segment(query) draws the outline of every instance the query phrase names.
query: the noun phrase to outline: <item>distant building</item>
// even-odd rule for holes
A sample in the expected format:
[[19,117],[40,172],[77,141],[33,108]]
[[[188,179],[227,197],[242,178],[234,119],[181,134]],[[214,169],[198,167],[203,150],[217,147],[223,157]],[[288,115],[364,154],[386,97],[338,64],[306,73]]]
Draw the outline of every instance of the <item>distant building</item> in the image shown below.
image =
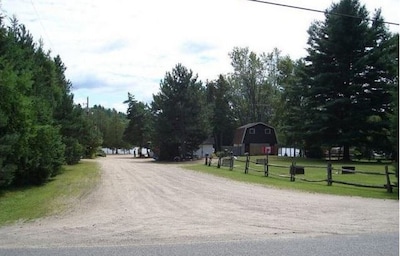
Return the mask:
[[199,158],[201,158],[205,157],[206,154],[210,155],[214,153],[214,139],[213,137],[209,137],[208,139],[204,141],[200,146],[199,144],[199,149],[193,153],[193,154]]
[[250,123],[240,127],[236,129],[234,137],[233,145],[233,149],[235,155],[244,155],[244,153],[248,153],[251,155],[260,155],[271,154],[276,155],[278,152],[277,144],[278,144],[276,133],[274,128],[261,122],[255,123]]

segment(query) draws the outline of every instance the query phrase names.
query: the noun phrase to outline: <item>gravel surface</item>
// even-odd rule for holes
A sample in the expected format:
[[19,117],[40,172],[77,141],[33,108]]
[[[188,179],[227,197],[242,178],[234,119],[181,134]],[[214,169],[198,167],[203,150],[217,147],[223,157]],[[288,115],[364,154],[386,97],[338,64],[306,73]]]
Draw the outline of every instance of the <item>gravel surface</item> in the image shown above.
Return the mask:
[[0,228],[0,248],[25,247],[65,247],[134,245],[207,242],[212,241],[234,241],[273,238],[314,237],[328,235],[398,232],[399,224],[399,201],[392,200],[370,199],[316,194],[285,190],[238,182],[188,170],[182,169],[179,164],[161,164],[148,159],[134,159],[129,155],[117,156],[96,159],[102,167],[102,181],[95,190],[84,198],[77,199],[72,208],[61,215],[44,218],[30,222],[23,222]]

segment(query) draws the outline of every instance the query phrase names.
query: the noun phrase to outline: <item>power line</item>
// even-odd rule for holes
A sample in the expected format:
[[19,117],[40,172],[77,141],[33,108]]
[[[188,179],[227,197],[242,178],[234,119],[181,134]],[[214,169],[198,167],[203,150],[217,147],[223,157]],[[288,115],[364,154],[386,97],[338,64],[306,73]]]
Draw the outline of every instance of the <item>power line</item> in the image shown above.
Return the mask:
[[[272,5],[289,8],[307,11],[321,13],[326,14],[327,12],[325,11],[314,9],[303,7],[290,5],[277,3],[267,1],[255,0],[247,0],[249,1],[266,4]],[[362,18],[357,16],[346,14],[333,12],[329,12],[328,14],[333,15],[345,17],[357,18],[361,19]],[[399,26],[399,23],[384,21],[383,22],[383,23],[391,25],[394,25]],[[372,19],[365,19],[369,21],[375,21]]]
[[31,4],[39,20],[39,22],[43,30],[45,35],[47,38],[50,45],[50,48],[54,50],[53,47],[51,40],[47,33],[45,28],[42,22],[42,20],[39,14],[33,1],[34,0],[31,0]]

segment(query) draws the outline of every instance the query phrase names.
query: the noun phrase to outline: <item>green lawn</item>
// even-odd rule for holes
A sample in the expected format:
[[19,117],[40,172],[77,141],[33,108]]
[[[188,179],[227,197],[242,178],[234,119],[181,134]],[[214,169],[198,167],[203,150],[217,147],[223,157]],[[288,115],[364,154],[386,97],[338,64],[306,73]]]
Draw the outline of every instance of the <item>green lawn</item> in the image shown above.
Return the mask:
[[0,226],[17,221],[26,221],[62,212],[69,206],[71,202],[84,196],[94,188],[100,179],[100,173],[98,165],[94,162],[85,160],[78,164],[73,166],[65,166],[62,173],[44,185],[35,187],[23,188],[7,190],[0,190]]
[[[266,156],[252,156],[248,174],[244,174],[245,166],[245,157],[239,157],[235,162],[233,171],[229,171],[229,167],[216,168],[217,160],[215,157],[211,166],[207,166],[204,164],[191,165],[187,167],[189,169],[212,174],[219,176],[228,178],[239,181],[254,183],[286,189],[296,189],[310,192],[340,195],[387,199],[398,199],[398,188],[393,188],[393,193],[389,193],[384,189],[356,187],[334,183],[329,187],[326,181],[322,181],[327,179],[327,167],[328,161],[320,160],[313,160],[301,158],[294,158],[270,156],[269,161],[269,177],[264,177],[264,166],[261,164],[255,165],[256,159],[262,159]],[[385,174],[385,165],[388,165],[390,172],[394,172],[393,166],[389,163],[363,162],[347,162],[331,161],[333,169],[331,178],[335,181],[339,181],[369,185],[377,185],[383,187],[386,183],[386,175],[372,175],[359,173],[351,174],[342,174],[341,170],[342,166],[354,166],[356,171],[375,172]],[[293,162],[299,166],[304,166],[305,175],[295,175],[295,182],[290,182],[289,167]],[[397,179],[394,175],[390,175],[392,185],[397,184]],[[312,181],[319,181],[321,182],[306,182],[304,179]]]

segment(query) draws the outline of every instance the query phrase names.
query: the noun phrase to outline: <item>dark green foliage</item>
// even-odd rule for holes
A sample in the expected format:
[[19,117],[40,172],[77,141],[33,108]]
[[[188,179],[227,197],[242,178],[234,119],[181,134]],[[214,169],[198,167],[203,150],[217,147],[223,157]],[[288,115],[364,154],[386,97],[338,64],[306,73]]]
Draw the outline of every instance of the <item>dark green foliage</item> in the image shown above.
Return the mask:
[[25,161],[23,161],[18,170],[15,183],[22,185],[30,184],[39,185],[47,181],[50,177],[59,173],[61,167],[64,162],[64,145],[61,140],[61,137],[58,130],[54,127],[49,125],[44,125],[42,126],[38,126],[33,129],[29,143],[30,150]]
[[223,146],[227,145],[231,145],[233,140],[234,132],[238,125],[235,120],[231,107],[232,101],[233,101],[232,94],[232,88],[225,78],[221,74],[218,79],[218,80],[207,83],[206,87],[207,89],[207,100],[210,105],[212,109],[210,116],[206,118],[213,128],[213,133],[216,151],[221,151]]
[[206,103],[206,96],[205,89],[193,74],[193,72],[182,65],[178,63],[175,67],[172,72],[167,72],[164,79],[160,84],[160,92],[153,96],[152,110],[155,118],[155,145],[159,148],[154,150],[159,153],[159,160],[171,160],[175,157],[184,158],[189,154],[196,150],[201,143],[210,135],[210,126],[207,117],[209,117],[209,110]]
[[[392,112],[388,113],[389,123],[389,138],[391,150],[391,155],[392,159],[398,163],[398,159],[399,151],[398,147],[399,145],[399,81],[398,77],[399,69],[399,35],[397,34],[388,40],[388,44],[389,46],[387,50],[389,52],[387,62],[392,64],[388,70],[389,73],[393,75],[394,78],[392,79],[393,85],[390,90],[391,94],[391,104]],[[398,172],[398,165],[395,166]]]
[[18,76],[12,69],[11,65],[5,60],[0,58],[0,143],[0,186],[6,186],[13,182],[19,163],[19,159],[26,154],[26,148],[30,134],[29,135],[31,125],[29,121],[30,115],[29,110],[30,106],[29,98],[24,95],[21,91],[21,87],[26,86],[30,84],[29,75]]
[[50,177],[58,174],[62,165],[66,162],[70,164],[77,163],[85,150],[91,155],[101,143],[101,137],[94,130],[94,126],[88,119],[86,114],[80,107],[73,104],[73,96],[70,92],[71,84],[64,76],[65,68],[59,56],[53,59],[49,52],[45,52],[41,44],[36,44],[27,29],[14,18],[11,22],[11,26],[5,27],[0,18],[0,187],[12,185],[38,185],[47,181]]
[[65,145],[65,160],[68,165],[70,165],[77,164],[80,160],[84,154],[84,148],[82,144],[80,144],[78,140],[74,138],[70,137],[66,137],[62,140]]
[[306,142],[311,147],[320,146],[342,146],[344,150],[344,158],[350,160],[350,146],[360,147],[365,146],[376,149],[382,149],[387,148],[388,142],[387,132],[389,128],[387,114],[391,112],[390,88],[393,83],[394,74],[389,74],[388,69],[391,64],[388,62],[389,56],[385,53],[387,41],[390,36],[382,22],[379,11],[378,11],[371,26],[368,21],[368,13],[365,7],[360,4],[358,0],[343,0],[339,3],[334,5],[327,11],[361,17],[357,18],[332,15],[327,15],[324,22],[314,22],[309,29],[309,44],[306,69],[307,77],[303,82],[304,90],[304,112],[307,113],[304,124],[303,129],[307,131]]
[[152,130],[153,125],[152,120],[151,110],[148,105],[141,102],[136,101],[133,95],[128,92],[128,100],[123,103],[128,104],[127,117],[129,121],[128,125],[124,132],[124,140],[133,145],[139,147],[139,154],[141,154],[141,149],[144,147],[148,148],[151,145],[153,129]]
[[304,62],[300,61],[301,60],[295,62],[288,57],[285,57],[279,60],[278,65],[279,74],[278,81],[281,91],[279,102],[276,104],[277,114],[274,120],[275,125],[275,129],[277,129],[280,143],[290,147],[303,147],[303,135],[306,131],[302,130],[302,126],[304,122],[306,114],[302,108],[303,102],[304,88],[301,82],[304,77]]

